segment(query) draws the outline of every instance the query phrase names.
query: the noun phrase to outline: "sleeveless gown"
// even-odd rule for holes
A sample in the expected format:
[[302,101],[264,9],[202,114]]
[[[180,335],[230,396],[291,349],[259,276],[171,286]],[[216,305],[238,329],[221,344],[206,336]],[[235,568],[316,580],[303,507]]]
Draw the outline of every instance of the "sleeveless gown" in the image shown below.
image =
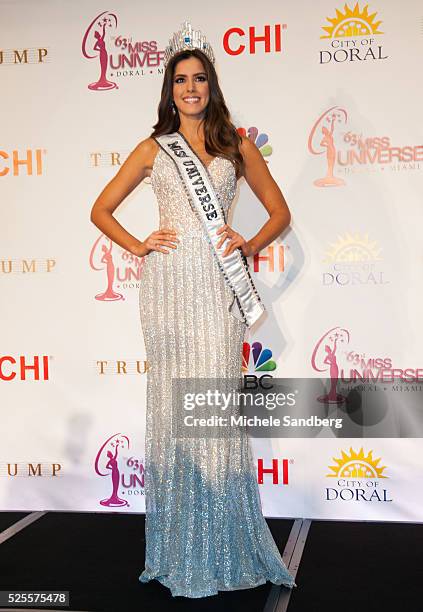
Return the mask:
[[[199,221],[192,210],[173,161],[160,148],[155,158],[151,175],[151,184],[158,202],[161,228],[175,229],[180,242],[166,254],[153,250],[145,257],[140,290],[140,315],[148,363],[145,453],[146,545],[145,568],[139,577],[141,583],[156,579],[169,588],[173,596],[196,598],[215,595],[220,591],[255,587],[268,581],[291,588],[296,585],[283,562],[263,515],[249,439],[244,428],[238,437],[214,439],[175,439],[171,434],[172,378],[241,378],[242,348],[246,325],[227,310],[234,297],[220,270]],[[226,216],[236,193],[237,182],[234,167],[229,160],[217,156],[206,168]]]

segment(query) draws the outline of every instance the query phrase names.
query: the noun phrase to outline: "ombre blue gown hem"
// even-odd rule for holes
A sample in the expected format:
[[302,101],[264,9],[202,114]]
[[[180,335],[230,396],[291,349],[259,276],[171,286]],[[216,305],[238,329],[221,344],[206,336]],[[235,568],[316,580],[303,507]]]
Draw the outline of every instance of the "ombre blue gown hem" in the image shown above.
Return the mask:
[[180,579],[167,575],[160,575],[157,571],[156,573],[145,569],[139,577],[140,582],[145,583],[155,579],[165,586],[170,590],[173,597],[181,596],[191,598],[200,598],[217,595],[219,591],[224,591],[241,590],[258,587],[264,584],[268,581],[276,585],[282,585],[288,588],[293,588],[298,586],[292,577],[284,572],[282,577],[257,575],[255,581],[249,581],[231,584],[224,584],[217,580],[210,581],[210,584],[203,584],[203,586],[193,587],[186,589],[180,586]]

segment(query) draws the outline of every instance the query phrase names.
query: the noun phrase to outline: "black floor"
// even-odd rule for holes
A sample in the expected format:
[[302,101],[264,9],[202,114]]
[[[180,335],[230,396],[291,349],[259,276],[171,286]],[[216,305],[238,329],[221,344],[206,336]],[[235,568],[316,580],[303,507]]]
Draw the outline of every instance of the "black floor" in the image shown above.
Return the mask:
[[297,576],[298,587],[291,597],[289,612],[335,610],[346,612],[388,611],[397,609],[403,612],[422,612],[423,606],[423,524],[360,522],[312,521],[306,545]]
[[[216,596],[201,599],[173,598],[168,589],[156,581],[143,585],[137,580],[144,563],[144,515],[92,513],[48,513],[0,545],[0,590],[70,590],[70,609],[95,612],[170,611],[262,612],[271,588],[270,583],[253,589],[220,593]],[[287,612],[346,612],[389,611],[401,607],[403,612],[423,611],[423,526],[402,523],[312,521],[296,578],[298,586],[292,592]],[[268,524],[282,553],[289,535],[293,520],[269,520]],[[26,513],[0,513],[0,532],[22,517]]]
[[12,525],[26,516],[31,513],[23,512],[0,512],[0,532],[3,531]]

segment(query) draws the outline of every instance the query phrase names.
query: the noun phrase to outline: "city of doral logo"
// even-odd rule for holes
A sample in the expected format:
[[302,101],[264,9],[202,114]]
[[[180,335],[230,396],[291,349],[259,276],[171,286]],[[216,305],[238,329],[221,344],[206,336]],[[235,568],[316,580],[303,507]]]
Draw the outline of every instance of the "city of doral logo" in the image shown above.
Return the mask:
[[268,372],[272,372],[277,368],[276,363],[272,358],[272,351],[268,348],[263,348],[262,342],[256,342],[252,343],[244,342],[242,354],[242,371],[244,375],[244,380],[245,388],[252,389],[262,388],[267,389],[272,387],[269,381],[272,377]]
[[381,285],[389,283],[385,276],[385,272],[381,267],[381,249],[377,241],[370,239],[368,234],[352,233],[347,232],[343,235],[339,235],[336,241],[330,244],[323,259],[324,270],[322,274],[322,285],[326,287],[337,287],[371,285]]
[[387,466],[379,465],[381,458],[374,458],[372,449],[366,455],[362,446],[357,453],[351,446],[349,452],[341,451],[341,457],[331,457],[335,464],[327,467],[332,471],[325,476],[337,480],[332,487],[325,487],[325,500],[330,502],[336,500],[347,502],[377,502],[384,503],[393,501],[385,485],[382,481],[388,477],[383,473]]
[[343,10],[336,9],[336,16],[326,18],[330,25],[321,26],[324,32],[319,38],[328,41],[327,48],[319,50],[319,64],[354,62],[358,63],[370,60],[383,60],[388,58],[383,49],[380,38],[384,32],[380,30],[381,20],[377,19],[377,12],[369,13],[368,3],[361,9],[357,1],[352,9],[345,3]]

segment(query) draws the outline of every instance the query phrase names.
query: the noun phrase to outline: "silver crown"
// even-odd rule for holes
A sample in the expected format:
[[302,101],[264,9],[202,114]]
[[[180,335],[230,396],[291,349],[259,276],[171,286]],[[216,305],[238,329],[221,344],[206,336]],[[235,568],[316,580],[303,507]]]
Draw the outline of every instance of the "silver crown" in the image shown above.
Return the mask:
[[185,21],[181,30],[174,33],[172,38],[169,41],[169,45],[165,48],[164,57],[164,66],[166,66],[170,58],[181,51],[194,49],[195,48],[203,52],[214,65],[215,59],[211,45],[208,43],[204,35],[198,30],[193,30],[191,24],[187,21]]

